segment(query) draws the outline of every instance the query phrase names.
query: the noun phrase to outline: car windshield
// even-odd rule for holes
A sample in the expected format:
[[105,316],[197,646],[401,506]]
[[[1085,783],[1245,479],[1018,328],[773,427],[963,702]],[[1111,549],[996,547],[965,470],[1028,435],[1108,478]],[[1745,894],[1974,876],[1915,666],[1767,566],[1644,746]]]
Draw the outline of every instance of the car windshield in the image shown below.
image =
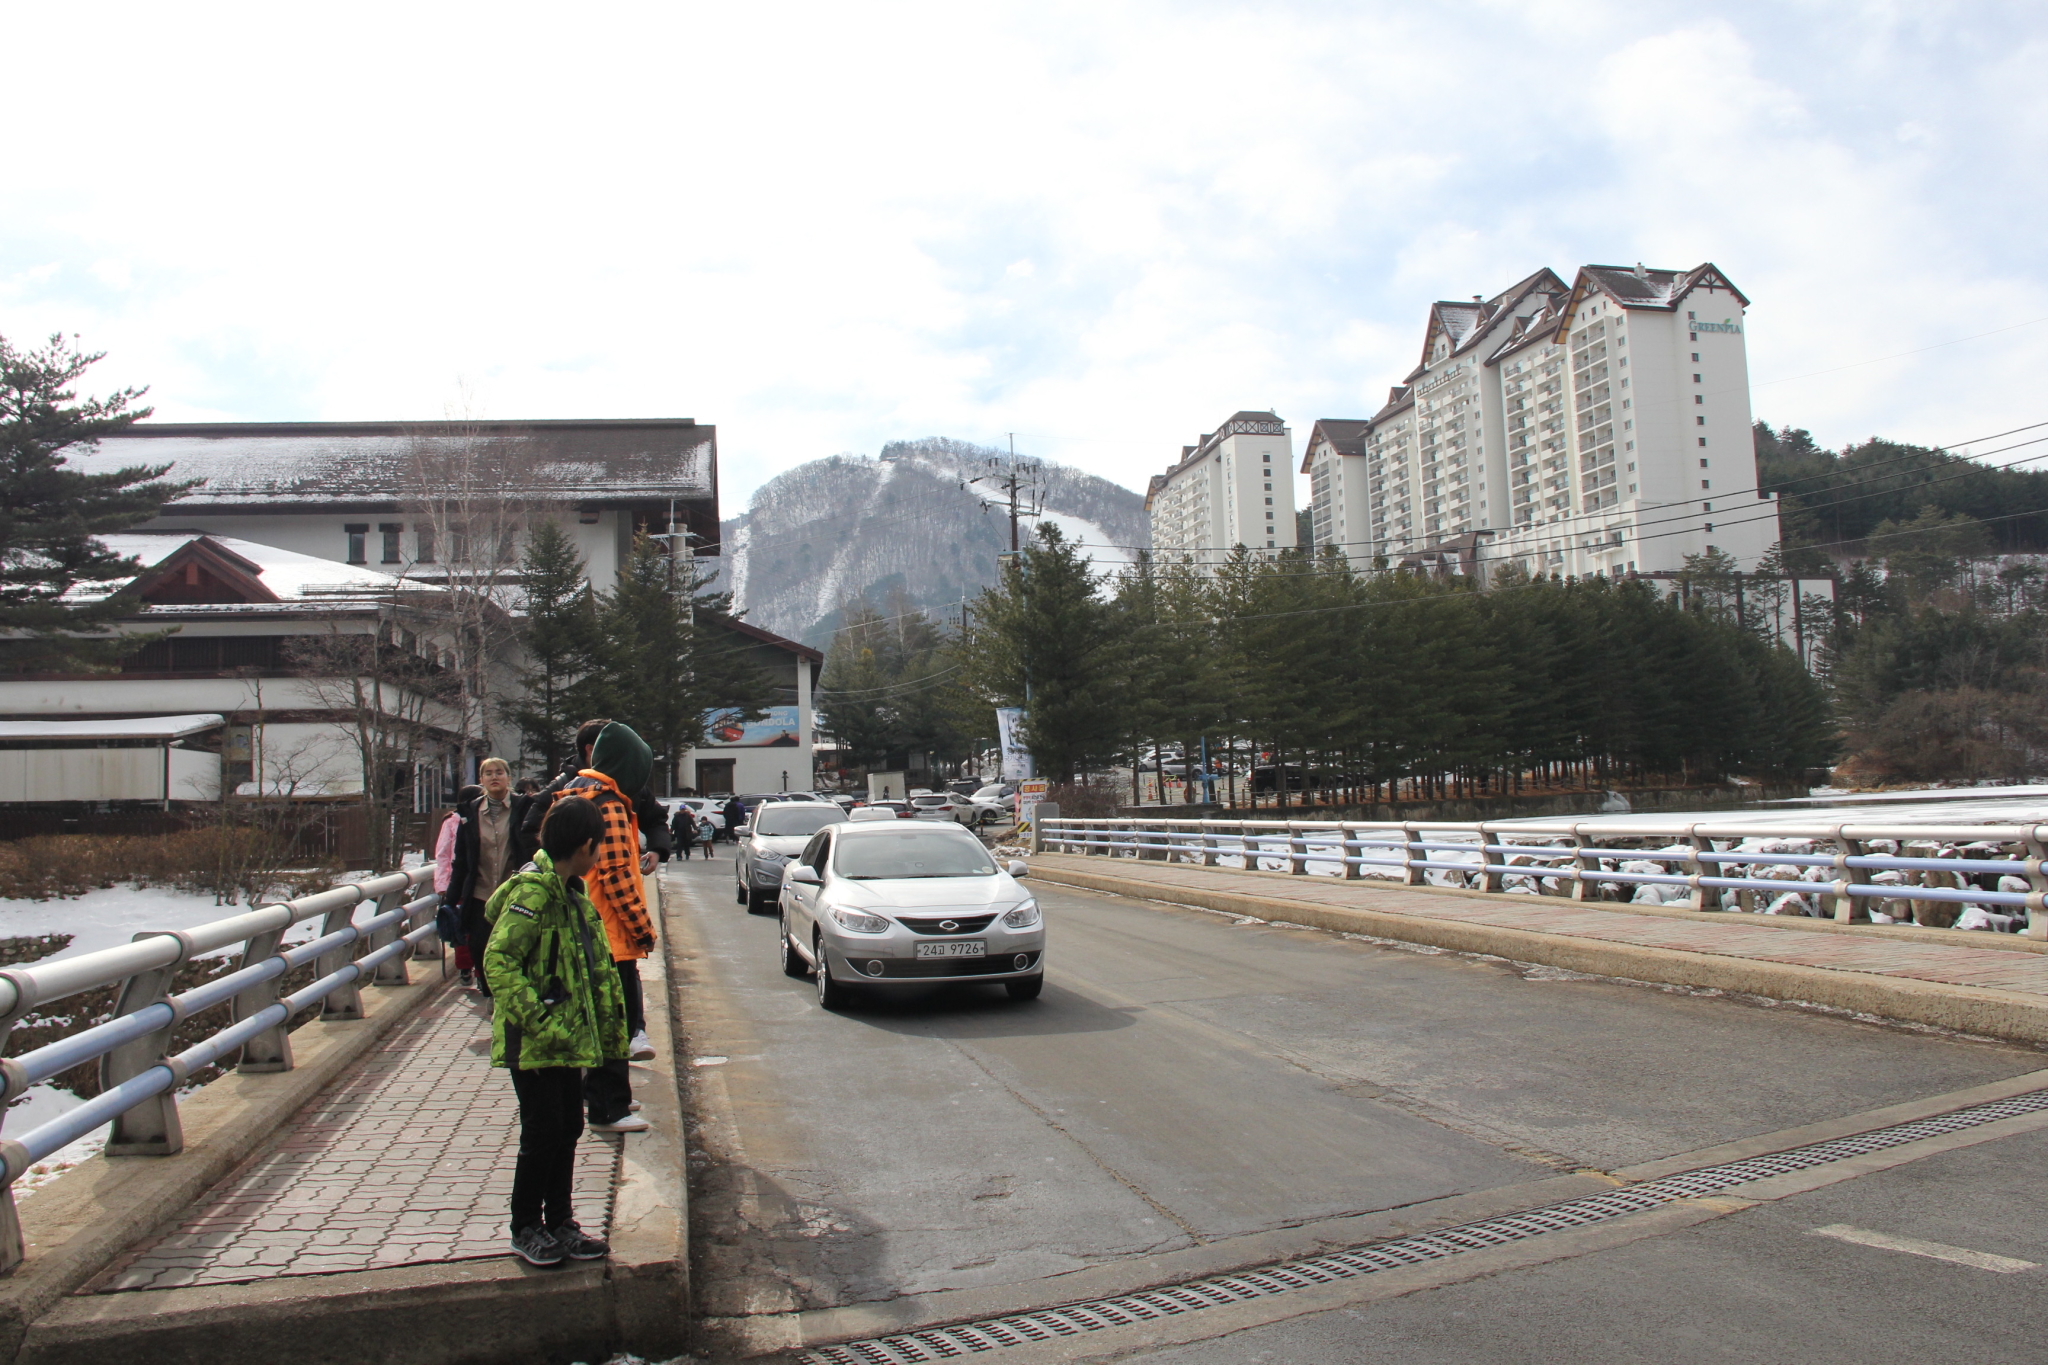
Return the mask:
[[980,789],[975,794],[976,799],[990,800],[998,799],[1003,795],[1002,788],[998,785],[992,785]]
[[899,829],[839,837],[833,865],[838,874],[853,879],[888,879],[994,875],[997,869],[986,850],[972,836],[943,828]]
[[761,807],[753,817],[754,834],[768,836],[807,836],[816,833],[827,825],[844,821],[845,813],[834,807],[813,804],[777,803]]

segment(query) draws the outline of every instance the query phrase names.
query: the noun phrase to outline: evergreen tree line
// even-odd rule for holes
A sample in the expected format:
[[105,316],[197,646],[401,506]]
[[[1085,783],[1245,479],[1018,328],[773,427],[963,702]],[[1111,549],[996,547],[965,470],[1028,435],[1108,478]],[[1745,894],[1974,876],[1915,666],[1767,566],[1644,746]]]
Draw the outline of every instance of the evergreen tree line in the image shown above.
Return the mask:
[[548,772],[562,771],[574,754],[574,729],[587,718],[606,716],[632,726],[655,750],[658,774],[673,773],[676,763],[722,720],[760,720],[779,700],[773,681],[752,657],[754,646],[722,626],[731,616],[731,595],[711,589],[712,573],[692,557],[672,557],[661,540],[639,534],[613,588],[594,591],[569,533],[552,521],[539,521],[527,539],[521,575],[527,613],[518,633],[525,660],[519,692],[504,713],[521,737],[523,756]]
[[[2048,551],[2048,471],[1999,467],[1943,450],[1874,438],[1833,453],[1818,446],[1808,431],[1788,426],[1775,430],[1760,420],[1754,427],[1759,489],[1777,496],[1781,534],[1789,555],[1799,547],[1823,547],[1828,551],[1854,551],[1865,537],[1888,536],[1908,524],[1950,525],[1960,518],[1980,525],[1986,548],[2008,553]],[[1993,449],[2010,449],[2017,461],[2042,452],[2039,432],[2022,432],[1988,443]],[[1822,568],[1832,556],[1818,553],[1798,562],[1803,571]],[[1871,548],[1882,557],[1886,542],[1878,539]]]
[[[1843,778],[1872,784],[2025,778],[2048,769],[2048,572],[2038,557],[2048,549],[2048,472],[1994,467],[1943,451],[1874,439],[1835,453],[1818,448],[1805,430],[1756,424],[1760,486],[1779,492],[1784,566],[1836,577],[1833,602],[1814,601],[1806,619],[1821,623],[1814,667],[1831,686],[1847,752]],[[1993,445],[2036,451],[2038,433],[2021,432]]]
[[887,669],[872,646],[835,639],[822,706],[832,734],[854,735],[878,710],[841,679],[897,708],[983,716],[991,706],[1027,706],[1027,740],[1039,774],[1064,782],[1112,767],[1173,768],[1206,752],[1237,756],[1218,782],[1241,797],[1247,767],[1262,766],[1275,789],[1310,788],[1354,799],[1509,792],[1539,785],[1711,781],[1734,774],[1798,775],[1832,758],[1833,730],[1826,692],[1760,619],[1741,625],[1710,590],[1689,599],[1642,582],[1500,578],[1484,593],[1464,581],[1404,572],[1357,573],[1337,552],[1285,551],[1270,560],[1241,549],[1218,570],[1140,562],[1112,579],[1099,573],[1049,525],[972,604],[966,629],[941,637],[928,621],[916,668]]

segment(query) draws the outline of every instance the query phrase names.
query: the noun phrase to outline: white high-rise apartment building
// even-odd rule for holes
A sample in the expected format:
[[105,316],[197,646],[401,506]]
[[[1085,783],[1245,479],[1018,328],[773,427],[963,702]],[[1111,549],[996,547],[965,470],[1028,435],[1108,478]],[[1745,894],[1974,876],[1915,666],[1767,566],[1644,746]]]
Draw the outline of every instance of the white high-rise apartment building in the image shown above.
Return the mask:
[[[1368,488],[1364,530],[1341,537],[1356,562],[1439,566],[1461,571],[1513,561],[1536,573],[1607,575],[1675,571],[1687,555],[1718,548],[1749,569],[1778,539],[1775,504],[1757,491],[1743,326],[1746,299],[1712,264],[1685,271],[1585,265],[1571,285],[1544,268],[1494,297],[1432,305],[1420,364],[1367,423],[1324,421],[1330,440],[1331,483],[1360,466]],[[1343,523],[1355,516],[1333,493],[1333,516]],[[1313,438],[1305,465],[1313,473],[1319,447]]]
[[1300,472],[1309,478],[1312,547],[1317,550],[1332,546],[1361,559],[1370,559],[1371,522],[1368,474],[1364,457],[1370,424],[1361,420],[1324,419],[1315,423],[1306,442]]
[[1241,410],[1195,445],[1184,447],[1180,461],[1150,482],[1146,499],[1154,556],[1164,562],[1221,563],[1238,544],[1260,552],[1296,545],[1291,432],[1275,413]]

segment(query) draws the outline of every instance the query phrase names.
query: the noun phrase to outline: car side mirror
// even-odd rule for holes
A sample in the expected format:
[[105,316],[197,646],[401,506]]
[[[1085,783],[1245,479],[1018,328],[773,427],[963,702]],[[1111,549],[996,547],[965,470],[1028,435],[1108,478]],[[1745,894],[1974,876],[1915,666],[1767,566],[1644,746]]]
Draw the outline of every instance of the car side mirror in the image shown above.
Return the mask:
[[810,885],[821,885],[821,879],[816,869],[804,864],[797,864],[788,871],[788,880],[793,883],[798,883]]
[[1021,860],[1013,860],[1008,865],[1007,871],[1012,878],[1022,878],[1028,875],[1028,864]]

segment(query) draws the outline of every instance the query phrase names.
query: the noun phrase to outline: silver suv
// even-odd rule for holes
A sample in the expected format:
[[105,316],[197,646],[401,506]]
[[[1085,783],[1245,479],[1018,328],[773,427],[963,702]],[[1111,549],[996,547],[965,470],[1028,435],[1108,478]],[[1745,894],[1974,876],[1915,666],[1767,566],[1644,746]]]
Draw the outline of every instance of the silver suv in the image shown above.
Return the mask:
[[785,864],[801,852],[812,837],[828,825],[845,822],[848,815],[836,805],[822,802],[776,802],[760,804],[738,836],[735,862],[736,900],[752,912],[773,906],[780,887]]

